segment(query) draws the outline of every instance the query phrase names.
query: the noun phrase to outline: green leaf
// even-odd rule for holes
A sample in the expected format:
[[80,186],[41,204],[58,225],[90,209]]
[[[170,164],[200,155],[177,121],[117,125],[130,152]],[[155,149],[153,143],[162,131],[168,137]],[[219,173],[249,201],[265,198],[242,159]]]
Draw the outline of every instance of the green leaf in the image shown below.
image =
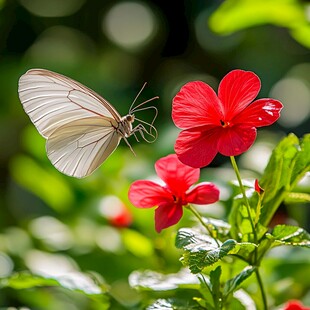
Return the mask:
[[295,40],[308,48],[310,48],[310,28],[309,24],[305,23],[301,23],[296,27],[291,29],[290,33]]
[[194,310],[205,309],[198,305],[193,301],[186,301],[175,298],[171,298],[167,299],[159,299],[157,300],[151,305],[146,308],[148,310]]
[[291,185],[294,185],[306,172],[310,171],[310,155],[309,157],[310,151],[310,134],[306,134],[301,140],[299,145],[298,150],[297,156],[296,156],[291,178]]
[[278,225],[276,226],[275,226],[272,232],[268,237],[273,239],[275,243],[274,246],[281,245],[292,245],[297,246],[310,247],[310,234],[302,228],[296,226],[282,225]]
[[211,283],[209,279],[207,276],[201,274],[198,278],[200,282],[200,288],[199,290],[203,298],[197,298],[195,299],[198,303],[206,308],[211,310],[214,309],[213,294],[211,288]]
[[128,229],[123,229],[121,232],[122,239],[126,249],[138,257],[147,257],[152,255],[154,251],[153,248],[151,241],[146,237],[140,233],[134,230]]
[[227,281],[224,286],[223,292],[223,296],[226,297],[231,293],[235,291],[240,285],[244,281],[249,278],[254,271],[255,271],[256,267],[252,266],[248,266],[244,268],[243,271],[233,278]]
[[220,279],[222,271],[220,266],[218,266],[218,267],[210,272],[210,277],[211,289],[213,294],[215,293],[219,293],[220,291]]
[[291,192],[290,194],[289,192],[285,199],[285,203],[289,204],[292,203],[310,203],[310,194],[304,193],[295,192]]
[[271,219],[281,203],[283,202],[299,181],[310,168],[309,143],[309,135],[305,135],[301,143],[294,134],[290,134],[281,141],[274,150],[268,164],[260,181],[260,184],[265,191],[264,197],[262,202],[262,206],[260,222],[263,226],[268,226]]
[[11,162],[11,173],[16,182],[39,197],[48,205],[57,212],[63,212],[68,211],[68,209],[74,202],[74,197],[71,189],[64,177],[51,166],[51,170],[48,170],[37,164],[38,163],[29,157],[20,155],[14,158]]
[[213,238],[206,234],[205,234],[201,232],[203,231],[197,228],[183,228],[178,231],[176,238],[175,244],[177,248],[189,249],[198,248],[201,246],[205,249],[208,248],[208,249],[212,249],[217,246],[217,244]]
[[104,309],[109,309],[109,301],[107,295],[103,294],[107,292],[107,287],[103,284],[98,285],[89,277],[85,274],[77,272],[51,278],[45,277],[39,275],[35,275],[28,272],[14,273],[10,278],[4,278],[0,279],[0,288],[9,287],[18,290],[35,288],[40,287],[58,287],[78,292],[85,295],[97,304],[97,308]]
[[[231,225],[231,230],[230,232],[232,237],[238,241],[249,242],[253,241],[254,239],[251,223],[249,218],[247,209],[244,203],[244,199],[238,194],[233,201],[232,207],[231,211],[229,215],[229,222]],[[255,212],[252,208],[250,210],[253,222],[255,218]],[[250,193],[254,195],[254,190]],[[248,199],[252,198],[248,195]]]
[[225,221],[211,218],[208,218],[202,217],[203,221],[208,228],[211,233],[213,238],[216,238],[225,237],[229,234],[231,227],[231,225],[226,222]]
[[176,244],[179,248],[183,248],[185,252],[184,253],[181,259],[182,263],[186,266],[188,266],[191,272],[195,274],[201,272],[204,268],[213,264],[221,259],[225,256],[236,246],[237,242],[234,240],[227,240],[219,247],[214,240],[207,235],[203,234],[199,231],[192,229],[187,228],[179,229],[176,240]]
[[0,280],[0,287],[9,287],[15,289],[25,289],[38,287],[49,286],[59,286],[59,284],[57,280],[34,275],[25,272],[23,273],[17,273],[13,274],[10,278],[4,278]]
[[237,254],[242,257],[247,261],[248,261],[248,258],[254,251],[257,246],[253,243],[247,242],[243,242],[241,243],[237,243],[233,249],[231,250],[229,254]]
[[157,272],[148,270],[144,271],[135,271],[130,274],[129,279],[129,283],[131,287],[137,289],[141,291],[162,291],[175,290],[179,288],[199,288],[199,282],[197,277],[192,274],[186,269],[181,269],[178,273],[165,275]]
[[271,0],[267,1],[263,0],[250,1],[246,0],[226,0],[214,13],[211,17],[210,24],[211,29],[222,34],[227,34],[242,29],[261,24],[271,23],[282,26],[288,26],[293,23],[299,22],[305,19],[303,8],[297,1],[287,0]]
[[220,280],[222,272],[221,266],[218,266],[216,269],[211,271],[210,274],[210,284],[213,300],[215,304],[217,309],[221,308],[220,307],[220,304],[219,304],[222,299],[221,286]]

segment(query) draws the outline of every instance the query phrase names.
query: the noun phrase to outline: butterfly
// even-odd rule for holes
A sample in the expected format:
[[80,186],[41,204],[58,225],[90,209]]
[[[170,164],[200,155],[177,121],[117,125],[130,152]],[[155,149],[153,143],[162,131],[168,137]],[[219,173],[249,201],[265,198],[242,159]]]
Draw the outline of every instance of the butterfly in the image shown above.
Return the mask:
[[[20,77],[18,89],[19,97],[25,111],[28,115],[40,134],[46,139],[46,150],[48,158],[57,169],[66,175],[78,178],[86,177],[99,167],[117,147],[122,138],[134,154],[133,150],[127,139],[133,134],[138,142],[137,131],[145,141],[150,142],[145,136],[151,136],[154,141],[157,137],[157,132],[153,124],[157,116],[157,108],[153,106],[141,107],[146,103],[159,97],[154,97],[133,107],[136,100],[145,86],[145,83],[132,103],[128,114],[122,117],[108,101],[89,88],[74,80],[63,75],[44,69],[31,69]],[[133,113],[148,109],[155,109],[155,115],[152,122],[148,123],[136,118]],[[133,123],[136,119],[140,123],[134,128]],[[142,124],[148,125],[149,130]]]

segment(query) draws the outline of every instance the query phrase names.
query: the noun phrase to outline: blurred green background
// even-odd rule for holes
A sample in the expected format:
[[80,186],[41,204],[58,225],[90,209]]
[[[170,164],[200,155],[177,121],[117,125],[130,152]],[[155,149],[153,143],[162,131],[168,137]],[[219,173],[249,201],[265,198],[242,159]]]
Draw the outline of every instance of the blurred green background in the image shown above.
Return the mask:
[[[219,82],[226,73],[235,68],[254,71],[261,78],[262,88],[259,97],[272,97],[284,103],[281,119],[270,128],[260,129],[257,141],[250,151],[238,158],[244,177],[255,178],[263,171],[271,151],[277,142],[290,131],[300,136],[309,131],[310,99],[310,1],[284,0],[171,1],[29,0],[0,0],[0,273],[0,278],[6,278],[15,272],[27,270],[52,277],[65,274],[87,275],[83,289],[95,289],[87,282],[90,278],[109,285],[112,297],[112,309],[130,308],[139,302],[139,296],[129,288],[128,277],[135,269],[149,269],[174,273],[180,269],[179,252],[174,249],[175,226],[159,234],[154,233],[154,210],[137,210],[130,204],[126,195],[131,182],[137,179],[155,178],[154,161],[172,152],[178,132],[171,119],[171,100],[178,90],[186,81],[203,80],[216,89]],[[136,142],[134,138],[130,139],[137,156],[133,155],[123,141],[108,160],[89,178],[78,180],[62,175],[51,165],[46,156],[44,139],[40,136],[23,110],[18,97],[17,86],[19,77],[30,68],[44,68],[61,73],[77,80],[93,89],[113,104],[123,116],[144,82],[149,83],[137,101],[138,103],[157,95],[161,98],[153,103],[160,113],[155,123],[160,137],[154,144]],[[32,309],[97,309],[87,297],[78,293],[59,289],[22,289],[0,288],[0,308],[26,306]],[[233,178],[226,158],[218,156],[209,168],[203,170],[201,180],[214,182],[222,188],[221,202],[202,210],[209,215],[223,219],[227,215],[229,190],[227,182]],[[301,205],[289,209],[284,206],[275,221],[287,221],[309,229],[309,206]],[[270,280],[275,298],[280,303],[291,297],[298,298],[306,291],[305,283],[293,286],[294,281],[284,282],[276,287]],[[270,266],[271,279],[290,278],[277,264],[277,255]],[[153,116],[150,110],[136,116],[150,122]],[[191,220],[186,213],[179,226],[187,225]],[[309,176],[301,185],[309,190]],[[280,252],[280,258],[286,255],[286,264],[290,263],[289,256]],[[292,256],[294,269],[299,259]]]

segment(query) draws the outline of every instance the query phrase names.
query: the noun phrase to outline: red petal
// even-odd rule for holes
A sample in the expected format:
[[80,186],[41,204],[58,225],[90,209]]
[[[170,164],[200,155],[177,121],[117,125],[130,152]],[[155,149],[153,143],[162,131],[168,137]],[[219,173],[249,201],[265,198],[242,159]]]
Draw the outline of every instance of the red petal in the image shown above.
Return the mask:
[[178,223],[181,218],[183,214],[183,211],[182,206],[178,205],[172,203],[172,204],[167,203],[160,206],[155,210],[155,228],[158,233],[163,229],[169,227]]
[[261,194],[265,191],[264,190],[259,184],[259,183],[257,179],[255,179],[254,186],[255,191],[260,195]]
[[220,120],[223,118],[221,104],[214,90],[208,85],[200,81],[193,81],[195,82],[190,82],[184,85],[174,98],[172,106],[172,119],[177,127],[184,129],[205,125],[212,124],[220,125]]
[[260,79],[253,72],[240,70],[233,70],[226,75],[222,80],[219,86],[218,96],[221,101],[223,105],[224,111],[224,120],[230,120],[236,115],[246,108],[256,97],[260,89]]
[[280,116],[280,112],[283,107],[282,103],[274,99],[266,98],[267,99],[262,99],[255,101],[251,104],[237,116],[231,122],[235,124],[240,123],[255,127],[259,127],[266,126],[273,124]]
[[221,127],[207,126],[199,129],[202,131],[198,131],[197,129],[190,130],[185,130],[180,133],[176,141],[175,146],[175,151],[180,161],[187,165],[198,168],[206,166],[211,163],[218,151],[218,141],[220,137]]
[[140,208],[150,208],[156,206],[160,204],[169,202],[173,202],[173,198],[170,192],[166,189],[158,184],[151,181],[143,180],[139,180],[132,183],[130,187],[128,195],[129,199],[134,206]]
[[256,127],[251,127],[239,125],[234,125],[236,126],[224,128],[220,137],[218,145],[218,149],[221,154],[227,156],[234,156],[239,155],[248,150],[254,142],[256,138]]
[[176,196],[181,197],[191,185],[198,181],[200,174],[200,170],[196,168],[190,167],[186,165],[179,161],[176,154],[172,154],[158,160],[155,164],[155,169],[159,177],[166,183],[169,188]]
[[187,200],[189,203],[200,204],[210,204],[215,202],[219,200],[219,189],[213,183],[209,183],[205,182],[199,184],[192,189],[187,195]]
[[310,308],[308,307],[304,307],[301,302],[300,302],[297,300],[292,300],[288,302],[285,306],[283,310],[309,310]]

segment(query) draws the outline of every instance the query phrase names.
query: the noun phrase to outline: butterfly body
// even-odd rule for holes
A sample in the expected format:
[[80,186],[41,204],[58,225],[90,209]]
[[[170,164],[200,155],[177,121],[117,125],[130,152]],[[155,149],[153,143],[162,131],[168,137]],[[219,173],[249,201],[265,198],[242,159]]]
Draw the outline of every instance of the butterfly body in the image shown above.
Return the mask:
[[40,134],[47,139],[46,148],[48,158],[57,169],[67,175],[81,178],[89,175],[115,150],[122,137],[131,149],[129,142],[125,139],[139,131],[143,138],[143,131],[149,134],[141,123],[133,128],[134,116],[130,111],[128,115],[121,117],[114,107],[105,99],[92,90],[76,81],[57,73],[43,69],[33,69],[28,71],[20,77],[18,91],[23,107]]

